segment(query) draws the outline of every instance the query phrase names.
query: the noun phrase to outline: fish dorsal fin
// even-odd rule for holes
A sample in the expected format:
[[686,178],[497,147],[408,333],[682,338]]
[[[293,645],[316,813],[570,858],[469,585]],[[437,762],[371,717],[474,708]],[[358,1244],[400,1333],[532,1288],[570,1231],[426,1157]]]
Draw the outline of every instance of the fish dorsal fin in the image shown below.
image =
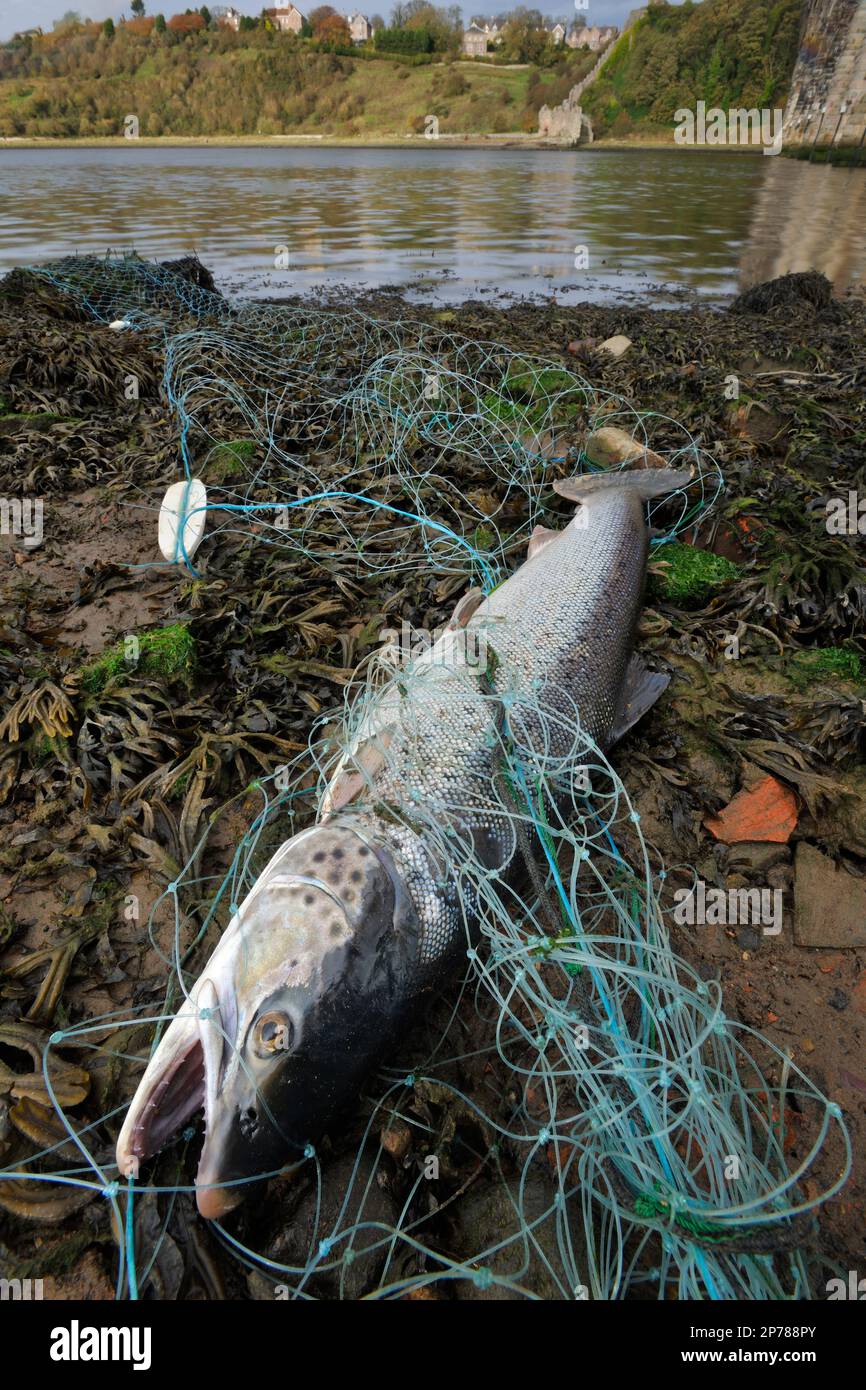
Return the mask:
[[670,676],[663,673],[650,671],[640,656],[634,654],[629,661],[617,711],[608,741],[609,747],[620,739],[647,713],[670,683]]

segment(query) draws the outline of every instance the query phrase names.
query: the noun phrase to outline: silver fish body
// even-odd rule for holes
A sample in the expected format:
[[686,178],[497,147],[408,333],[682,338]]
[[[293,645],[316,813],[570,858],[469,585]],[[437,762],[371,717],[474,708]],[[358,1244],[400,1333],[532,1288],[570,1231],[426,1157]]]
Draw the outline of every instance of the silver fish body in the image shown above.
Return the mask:
[[478,923],[472,878],[458,870],[462,858],[506,886],[524,872],[498,782],[503,712],[512,736],[542,762],[573,755],[575,725],[603,749],[651,703],[666,681],[650,677],[636,694],[624,694],[649,549],[643,502],[686,485],[690,474],[659,470],[580,478],[558,487],[581,508],[562,533],[535,533],[525,565],[476,606],[462,602],[444,635],[373,703],[330,782],[317,825],[286,842],[270,861],[235,916],[147,1066],[117,1143],[121,1173],[137,1173],[140,1161],[157,1150],[203,1105],[206,1135],[196,1180],[199,1208],[205,1216],[219,1216],[241,1199],[245,1182],[301,1157],[357,1094],[365,1076],[417,1012],[419,995],[444,980],[473,938]]

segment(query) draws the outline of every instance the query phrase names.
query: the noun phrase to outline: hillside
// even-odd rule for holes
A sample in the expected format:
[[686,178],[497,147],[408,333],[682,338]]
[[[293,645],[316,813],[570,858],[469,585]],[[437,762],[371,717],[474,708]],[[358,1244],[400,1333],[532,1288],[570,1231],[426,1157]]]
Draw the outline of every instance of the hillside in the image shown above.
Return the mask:
[[453,61],[435,61],[332,52],[313,42],[263,30],[235,33],[223,30],[189,34],[136,32],[134,25],[119,26],[112,36],[96,24],[70,34],[53,33],[37,40],[0,49],[0,137],[120,137],[127,114],[138,115],[141,136],[191,136],[303,134],[372,137],[423,131],[426,115],[437,115],[441,133],[485,133],[536,129],[538,107],[545,102],[559,102],[592,65],[593,55],[569,53],[545,69]]
[[675,111],[704,99],[708,107],[784,107],[796,59],[803,0],[706,0],[697,6],[688,0],[681,6],[655,6],[618,40],[598,78],[584,95],[583,104],[592,121],[596,137],[672,129]]

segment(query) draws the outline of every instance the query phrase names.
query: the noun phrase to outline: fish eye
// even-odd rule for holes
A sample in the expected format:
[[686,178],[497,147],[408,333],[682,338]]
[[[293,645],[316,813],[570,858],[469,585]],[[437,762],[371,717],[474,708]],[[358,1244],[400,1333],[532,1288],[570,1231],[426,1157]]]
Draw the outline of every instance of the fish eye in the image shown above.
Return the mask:
[[294,1025],[289,1015],[280,1011],[269,1011],[258,1018],[253,1026],[252,1035],[252,1049],[258,1057],[265,1059],[291,1050],[294,1038]]

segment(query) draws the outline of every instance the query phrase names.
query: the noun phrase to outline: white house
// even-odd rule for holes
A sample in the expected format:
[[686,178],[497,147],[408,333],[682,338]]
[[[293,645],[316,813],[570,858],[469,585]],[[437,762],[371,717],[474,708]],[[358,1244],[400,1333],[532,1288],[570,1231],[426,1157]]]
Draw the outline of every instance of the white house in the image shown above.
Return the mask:
[[550,42],[557,46],[565,42],[566,36],[566,27],[561,23],[556,23],[549,31]]
[[352,13],[347,18],[352,43],[361,43],[369,41],[372,36],[372,27],[366,16],[359,13]]
[[211,14],[213,19],[220,25],[231,29],[237,32],[239,29],[241,17],[240,12],[231,6],[223,6],[222,5],[211,8]]

